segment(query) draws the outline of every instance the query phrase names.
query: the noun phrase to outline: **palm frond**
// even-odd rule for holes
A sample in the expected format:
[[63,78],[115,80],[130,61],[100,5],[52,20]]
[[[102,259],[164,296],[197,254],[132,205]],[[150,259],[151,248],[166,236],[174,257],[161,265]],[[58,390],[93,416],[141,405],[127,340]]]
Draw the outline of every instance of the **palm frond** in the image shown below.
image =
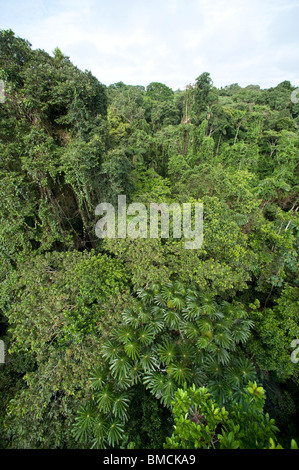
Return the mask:
[[251,334],[250,330],[247,326],[246,324],[239,324],[235,325],[233,330],[232,331],[232,336],[235,342],[237,343],[239,342],[244,343],[247,341]]
[[96,399],[98,407],[99,410],[104,413],[108,413],[112,408],[112,406],[114,401],[114,397],[112,388],[110,384],[108,384],[104,386],[100,392],[98,392]]
[[161,296],[164,300],[166,303],[173,298],[173,287],[174,289],[173,283],[168,283],[162,287],[161,290]]
[[182,311],[183,317],[187,320],[194,320],[199,318],[202,314],[203,307],[199,304],[197,299],[193,299],[191,300],[187,300],[186,305],[186,306]]
[[210,376],[214,378],[218,378],[222,377],[223,373],[223,367],[219,362],[214,359],[216,358],[207,357],[204,363],[204,370],[208,376]]
[[142,327],[138,330],[138,338],[141,343],[145,345],[148,345],[152,343],[154,339],[155,335],[155,330],[152,325],[146,325]]
[[233,341],[231,335],[228,331],[223,331],[219,332],[215,331],[217,332],[214,335],[214,340],[216,344],[223,348],[229,349]]
[[241,358],[237,360],[236,364],[238,371],[238,372],[242,378],[243,383],[246,384],[250,381],[254,381],[256,378],[256,371],[254,366],[252,362],[251,362],[246,358]]
[[116,329],[115,334],[114,336],[118,339],[117,340],[125,344],[133,339],[135,335],[135,332],[133,328],[128,325],[126,325]]
[[154,296],[152,290],[148,289],[141,288],[137,290],[137,296],[145,303],[149,303],[149,304],[153,302],[154,300]]
[[116,418],[120,418],[125,421],[129,418],[127,413],[129,406],[130,401],[129,396],[130,395],[126,394],[123,393],[115,397],[115,400],[113,405],[112,412]]
[[73,431],[74,437],[77,441],[87,441],[88,436],[93,426],[94,421],[96,414],[96,409],[93,403],[89,402],[90,403],[85,404],[80,407],[76,418],[75,419],[75,423]]
[[141,325],[142,321],[137,312],[136,311],[127,309],[128,310],[124,310],[122,314],[122,318],[125,324],[129,325],[135,329],[139,327]]
[[129,341],[125,344],[124,349],[129,358],[134,360],[138,357],[140,352],[140,348],[136,341]]
[[193,363],[195,360],[197,352],[196,349],[193,344],[190,343],[190,341],[184,340],[180,341],[177,345],[177,355],[180,359],[182,361],[189,363]]
[[105,448],[105,444],[104,444],[108,429],[109,423],[105,415],[101,413],[96,416],[96,417],[93,424],[93,433],[95,442],[94,443],[93,448]]
[[110,368],[113,376],[117,379],[129,377],[128,376],[131,370],[132,366],[128,359],[128,357],[124,355],[120,355],[122,356],[118,357],[112,361],[111,362]]
[[178,387],[175,381],[169,377],[170,378],[167,378],[163,389],[161,398],[160,399],[161,402],[164,406],[169,407],[172,405],[172,401],[174,400],[175,393]]
[[173,329],[179,329],[179,328],[181,324],[181,319],[179,314],[176,310],[172,309],[168,309],[167,311],[166,309],[164,316],[164,320],[167,326]]
[[207,380],[207,376],[202,367],[193,367],[190,377],[190,381],[198,387],[204,386],[206,384]]
[[155,307],[165,307],[166,303],[165,298],[164,300],[162,293],[161,295],[161,291],[159,294],[155,295],[154,300],[153,302]]
[[199,349],[203,349],[207,348],[211,341],[207,336],[202,336],[197,340],[196,344],[198,348]]
[[124,432],[124,428],[123,423],[120,422],[116,420],[113,420],[110,426],[107,436],[108,443],[113,447],[119,443],[121,439]]
[[120,344],[115,341],[107,340],[102,346],[102,353],[103,357],[108,359],[109,360],[113,360],[117,358],[121,353],[122,350],[121,349]]
[[97,390],[101,390],[103,386],[106,382],[108,377],[107,372],[107,370],[105,368],[97,367],[92,372],[90,379],[92,386],[93,389],[97,391]]
[[139,305],[137,309],[137,313],[142,323],[142,324],[146,324],[146,323],[150,322],[151,318],[150,311],[149,312],[148,306],[144,305]]
[[234,390],[239,388],[241,385],[242,381],[242,377],[240,374],[240,372],[237,367],[233,367],[232,365],[226,372],[226,373],[225,377],[227,382]]
[[193,340],[197,339],[200,335],[199,329],[198,329],[197,325],[193,322],[185,322],[185,323],[182,328],[183,332],[185,333],[187,337]]
[[169,376],[174,378],[176,382],[180,385],[184,385],[184,382],[188,382],[191,376],[191,372],[189,368],[185,366],[185,364],[181,362],[177,364],[170,364],[167,368],[167,372]]
[[174,342],[166,341],[165,341],[158,347],[157,351],[160,358],[163,363],[168,364],[174,360],[176,351],[175,344]]
[[197,325],[200,332],[205,333],[212,332],[214,328],[213,322],[207,317],[203,317],[205,318],[201,318],[197,321]]
[[118,389],[122,390],[126,390],[130,388],[132,386],[133,382],[132,374],[132,370],[131,368],[130,375],[131,376],[122,376],[118,378],[117,385]]
[[185,306],[185,302],[183,298],[181,297],[182,296],[176,295],[169,301],[172,303],[171,307],[181,311],[184,307]]
[[187,291],[185,286],[182,282],[176,281],[173,286],[173,291],[175,295],[180,295],[178,296],[186,297]]
[[211,351],[215,356],[216,361],[224,365],[227,365],[230,361],[231,357],[229,353],[226,349],[216,345],[217,344],[211,344],[210,347]]
[[139,363],[142,369],[146,372],[155,370],[158,366],[157,358],[156,358],[155,354],[154,354],[150,352],[146,352],[140,357],[139,362]]
[[231,390],[229,386],[221,379],[217,379],[215,380],[210,380],[207,385],[208,390],[211,394],[217,403],[221,406],[226,402],[228,398],[231,394]]
[[156,372],[154,373],[146,374],[143,379],[143,382],[146,387],[146,389],[149,389],[153,395],[157,397],[161,397],[163,395],[163,391],[165,386],[165,375],[160,372]]
[[132,380],[133,384],[137,384],[141,379],[143,372],[142,368],[139,362],[137,361],[136,360],[132,367],[130,375],[130,379]]

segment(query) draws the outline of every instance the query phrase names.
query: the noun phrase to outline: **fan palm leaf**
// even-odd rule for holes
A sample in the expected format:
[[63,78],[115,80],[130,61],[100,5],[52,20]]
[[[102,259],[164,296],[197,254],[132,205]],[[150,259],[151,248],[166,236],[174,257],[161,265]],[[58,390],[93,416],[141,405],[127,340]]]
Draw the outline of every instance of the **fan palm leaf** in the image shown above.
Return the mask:
[[137,328],[141,325],[142,322],[136,311],[127,309],[128,310],[124,310],[122,314],[122,318],[125,324],[129,325],[134,328],[136,329]]
[[129,341],[125,343],[124,349],[129,358],[135,360],[139,355],[140,351],[140,347],[137,343],[136,341]]
[[145,345],[148,345],[152,343],[154,339],[155,335],[155,330],[152,325],[151,323],[150,325],[146,325],[141,327],[138,331],[138,338],[141,343]]
[[196,349],[190,342],[190,341],[185,340],[183,341],[178,343],[177,348],[177,355],[180,359],[180,360],[188,363],[192,363],[195,361],[196,355]]
[[111,361],[111,363],[110,368],[113,376],[117,379],[124,378],[128,377],[132,366],[128,359],[128,357],[124,355],[121,355],[121,356]]
[[108,377],[106,369],[99,367],[98,367],[94,369],[90,378],[91,384],[92,384],[92,388],[97,391],[102,389],[103,385],[105,385],[106,382]]
[[199,318],[202,314],[203,307],[199,304],[197,299],[191,300],[187,300],[186,305],[186,306],[182,311],[183,317],[187,320],[193,320]]
[[115,400],[113,405],[112,412],[116,418],[120,418],[124,420],[125,422],[128,418],[128,414],[127,413],[129,406],[130,400],[128,395],[123,393],[115,397]]
[[146,388],[150,390],[152,394],[153,394],[157,397],[163,396],[163,392],[165,387],[165,375],[159,372],[155,372],[155,373],[146,374],[144,377],[143,382],[145,384]]
[[119,344],[115,341],[108,340],[108,341],[103,344],[102,347],[102,353],[103,357],[108,359],[109,360],[113,360],[117,358],[120,354],[122,350]]
[[78,415],[75,419],[74,432],[74,436],[76,440],[80,440],[87,441],[88,435],[92,428],[96,414],[96,409],[93,403],[91,402],[81,406],[78,411]]
[[223,348],[229,349],[233,341],[231,335],[228,331],[223,331],[223,330],[219,332],[217,330],[215,334],[214,335],[214,340],[216,344]]
[[121,342],[125,344],[133,339],[135,332],[128,324],[117,329],[114,336]]
[[191,376],[191,372],[189,368],[184,365],[186,364],[180,362],[180,363],[176,364],[172,364],[167,367],[167,372],[169,376],[174,378],[176,382],[180,385],[182,385],[189,380]]
[[214,328],[213,322],[207,317],[203,317],[205,318],[201,318],[197,321],[197,325],[200,332],[205,333],[212,332]]
[[108,413],[112,408],[114,400],[114,397],[112,388],[110,384],[106,384],[100,392],[98,392],[96,399],[98,407],[99,410],[104,413]]
[[204,364],[204,370],[208,376],[210,376],[214,378],[217,378],[222,377],[223,373],[223,367],[220,363],[215,360],[215,358],[207,357]]
[[109,423],[105,415],[101,413],[97,415],[96,419],[94,420],[93,429],[93,433],[95,441],[95,443],[93,447],[102,448],[103,448],[105,439],[107,435],[107,431],[108,429]]
[[157,351],[160,358],[163,363],[168,364],[171,362],[175,359],[176,351],[175,345],[174,342],[166,341],[165,341],[158,347]]
[[113,447],[119,443],[121,439],[124,432],[124,430],[123,423],[116,421],[118,420],[113,420],[110,426],[107,436],[108,443]]
[[237,360],[236,365],[239,375],[242,377],[243,383],[247,384],[250,381],[252,381],[256,379],[256,371],[254,365],[246,358],[241,358]]
[[158,366],[156,355],[151,352],[146,352],[140,357],[139,362],[139,363],[141,367],[145,372],[155,370]]
[[189,338],[193,340],[197,339],[200,335],[199,329],[198,329],[197,325],[193,322],[185,322],[185,323],[182,328],[183,332],[186,334],[187,338]]

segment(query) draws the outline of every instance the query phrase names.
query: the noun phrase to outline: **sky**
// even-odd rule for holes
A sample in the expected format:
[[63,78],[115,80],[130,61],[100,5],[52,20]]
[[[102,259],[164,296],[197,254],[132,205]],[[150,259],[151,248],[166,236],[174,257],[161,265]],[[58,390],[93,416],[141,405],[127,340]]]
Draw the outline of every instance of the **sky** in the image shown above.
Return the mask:
[[151,82],[161,82],[174,90],[183,89],[189,84],[194,84],[197,77],[204,72],[209,72],[215,86],[219,88],[234,83],[244,86],[253,84],[266,89],[288,79],[295,87],[299,86],[299,0],[44,0],[0,0],[0,29],[12,29],[15,35],[28,40],[34,49],[42,49],[51,54],[57,46],[80,70],[88,70],[106,85],[121,81],[127,84],[147,86]]

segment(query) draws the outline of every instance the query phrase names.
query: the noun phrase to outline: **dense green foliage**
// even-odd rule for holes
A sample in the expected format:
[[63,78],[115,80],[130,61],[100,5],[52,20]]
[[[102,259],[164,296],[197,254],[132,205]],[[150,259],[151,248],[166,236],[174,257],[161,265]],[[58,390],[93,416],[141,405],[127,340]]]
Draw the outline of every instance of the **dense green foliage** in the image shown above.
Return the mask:
[[[0,76],[5,88],[5,99],[0,104],[0,332],[6,351],[6,364],[0,364],[1,415],[1,448],[134,448],[262,448],[297,447],[292,438],[299,442],[299,363],[291,360],[292,342],[299,337],[298,254],[298,201],[299,105],[290,100],[295,87],[287,80],[270,89],[232,84],[218,90],[206,71],[184,90],[175,90],[155,81],[146,87],[126,85],[122,81],[105,87],[88,71],[79,71],[58,48],[50,55],[32,46],[9,30],[0,32]],[[184,249],[184,239],[171,238],[116,238],[100,240],[95,234],[96,206],[102,202],[116,203],[119,195],[126,195],[128,203],[204,203],[204,239],[200,249]]]
[[[217,403],[213,401],[205,387],[196,389],[194,385],[189,389],[178,389],[173,404],[173,411],[175,424],[172,436],[167,438],[163,448],[176,449],[208,449],[212,448],[229,449],[282,449],[281,445],[277,444],[276,435],[279,430],[275,425],[275,421],[265,414],[263,408],[265,400],[265,393],[262,387],[258,387],[256,383],[249,382],[248,386],[244,389],[242,400],[238,403],[234,403],[227,412],[224,406],[220,409]],[[297,443],[292,439],[290,448],[297,449]]]

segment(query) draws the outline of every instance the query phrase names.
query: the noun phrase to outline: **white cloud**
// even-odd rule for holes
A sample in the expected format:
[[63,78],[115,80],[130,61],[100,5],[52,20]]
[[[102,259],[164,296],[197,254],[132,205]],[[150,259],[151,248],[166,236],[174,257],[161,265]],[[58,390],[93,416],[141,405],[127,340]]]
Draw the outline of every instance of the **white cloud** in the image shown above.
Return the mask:
[[74,0],[54,0],[50,2],[39,0],[25,0],[18,17],[17,0],[2,6],[1,27],[13,29],[17,35],[28,39],[35,47],[51,52],[58,46],[80,68],[89,70],[106,84],[122,81],[128,83],[146,85],[152,81],[160,81],[174,88],[183,88],[204,71],[210,72],[216,86],[237,82],[242,85],[257,83],[265,87],[276,85],[279,78],[288,79],[296,85],[299,81],[296,65],[298,45],[296,14],[299,8],[294,1],[276,0],[241,0],[189,0],[185,2],[177,0],[116,0]]

